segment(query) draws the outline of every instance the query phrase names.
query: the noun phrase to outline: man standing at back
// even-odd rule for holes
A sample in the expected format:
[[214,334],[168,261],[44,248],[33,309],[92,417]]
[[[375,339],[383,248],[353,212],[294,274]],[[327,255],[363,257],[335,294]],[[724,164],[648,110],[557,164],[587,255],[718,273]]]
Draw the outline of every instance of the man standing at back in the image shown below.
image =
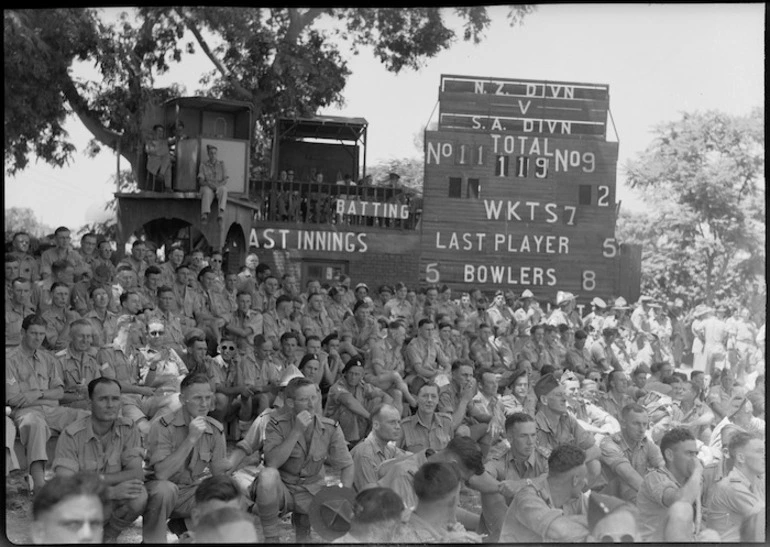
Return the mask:
[[154,469],[154,479],[146,483],[149,499],[143,518],[143,538],[145,543],[166,543],[166,522],[171,517],[189,518],[193,505],[195,490],[208,470],[214,475],[222,474],[228,466],[225,456],[225,439],[221,422],[207,416],[213,400],[213,393],[207,377],[201,374],[189,374],[182,380],[180,398],[182,408],[161,418],[152,425],[148,437],[148,447],[149,465]]
[[132,421],[118,416],[121,406],[121,388],[116,380],[105,378],[98,378],[87,383],[91,414],[67,426],[62,432],[57,443],[53,468],[56,475],[66,477],[85,470],[97,472],[107,486],[107,496],[112,502],[112,509],[109,521],[105,525],[103,542],[114,543],[122,530],[130,526],[143,511],[147,502],[147,493],[143,485],[142,450],[138,429],[132,427]]

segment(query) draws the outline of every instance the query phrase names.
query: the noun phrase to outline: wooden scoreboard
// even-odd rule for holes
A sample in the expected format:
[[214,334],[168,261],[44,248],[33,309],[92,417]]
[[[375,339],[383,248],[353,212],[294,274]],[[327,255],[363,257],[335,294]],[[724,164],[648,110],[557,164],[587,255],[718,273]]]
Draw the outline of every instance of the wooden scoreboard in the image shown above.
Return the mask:
[[445,284],[463,291],[475,286],[486,292],[495,289],[512,289],[518,294],[529,287],[538,297],[552,301],[558,289],[574,293],[584,302],[596,296],[609,298],[622,292],[619,281],[621,247],[615,238],[617,142],[606,141],[609,104],[609,86],[596,84],[441,75],[438,129],[425,132],[425,168],[420,267],[423,282]]

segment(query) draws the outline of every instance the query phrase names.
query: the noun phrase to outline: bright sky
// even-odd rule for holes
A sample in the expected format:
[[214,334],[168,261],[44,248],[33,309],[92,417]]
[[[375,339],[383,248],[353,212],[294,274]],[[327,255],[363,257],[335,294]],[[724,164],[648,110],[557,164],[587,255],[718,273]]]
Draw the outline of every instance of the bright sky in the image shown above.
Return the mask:
[[[420,71],[405,71],[397,75],[387,72],[368,50],[349,58],[352,74],[344,91],[346,105],[320,114],[364,117],[369,121],[367,165],[393,157],[421,156],[413,137],[423,131],[437,103],[440,74],[571,81],[610,84],[610,106],[620,142],[617,195],[624,207],[639,208],[641,203],[625,185],[622,166],[651,143],[651,129],[658,123],[676,120],[683,111],[717,109],[739,116],[764,103],[764,4],[750,4],[594,5],[578,4],[541,6],[520,25],[511,29],[505,16],[507,8],[499,5],[489,9],[493,22],[479,46],[461,42],[426,63]],[[91,135],[75,119],[67,126],[78,151],[72,164],[63,170],[34,163],[20,175],[5,180],[5,206],[32,207],[40,221],[53,226],[66,225],[75,230],[98,214],[115,189],[109,180],[116,170],[115,154],[104,153],[92,160],[82,154]],[[199,60],[189,59],[169,77],[186,85],[188,94],[196,94]]]

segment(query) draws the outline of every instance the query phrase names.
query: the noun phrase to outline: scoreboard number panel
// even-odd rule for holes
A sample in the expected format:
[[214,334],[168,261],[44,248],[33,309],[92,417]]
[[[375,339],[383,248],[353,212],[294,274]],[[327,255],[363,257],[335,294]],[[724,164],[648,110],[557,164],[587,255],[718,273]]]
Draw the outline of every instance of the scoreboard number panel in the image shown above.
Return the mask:
[[611,297],[617,293],[621,247],[615,236],[615,188],[619,143],[606,141],[605,130],[609,107],[609,87],[602,84],[559,82],[444,75],[440,84],[438,129],[425,132],[425,163],[424,196],[421,245],[421,268],[426,284],[443,283],[462,291],[476,286],[484,290],[529,287],[542,293],[566,290],[585,295]]

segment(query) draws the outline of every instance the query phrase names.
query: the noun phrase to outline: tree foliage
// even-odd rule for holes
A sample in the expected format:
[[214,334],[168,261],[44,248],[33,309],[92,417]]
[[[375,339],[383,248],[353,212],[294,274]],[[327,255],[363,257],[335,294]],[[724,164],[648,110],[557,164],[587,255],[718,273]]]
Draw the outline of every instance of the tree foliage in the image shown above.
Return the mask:
[[53,228],[40,222],[31,208],[10,207],[5,209],[5,228],[6,236],[11,235],[16,232],[22,231],[26,232],[32,237],[39,238],[53,232]]
[[[91,9],[5,10],[6,172],[12,174],[26,167],[31,155],[57,166],[67,164],[75,149],[63,127],[67,114],[74,113],[94,136],[88,151],[96,154],[103,146],[117,151],[127,159],[136,175],[141,160],[143,114],[148,107],[184,93],[179,87],[157,88],[154,80],[186,55],[201,51],[210,62],[210,71],[201,70],[202,95],[247,101],[253,105],[257,159],[267,157],[268,139],[276,116],[312,116],[322,108],[342,102],[345,83],[350,73],[344,58],[345,46],[354,53],[367,47],[392,72],[418,67],[459,39],[479,41],[491,21],[485,7],[388,9],[384,8],[289,8],[143,7],[110,22],[103,12]],[[89,63],[99,72],[99,78],[80,82],[72,76],[75,62]],[[512,26],[534,10],[532,6],[513,6],[508,15]],[[455,30],[449,20],[459,20],[460,29]]]
[[651,210],[644,214],[623,213],[618,220],[618,235],[624,242],[643,244],[642,277],[643,290],[668,298],[685,297],[691,303],[740,302],[750,284],[765,275],[765,244],[764,110],[758,108],[746,116],[732,116],[719,112],[685,113],[680,120],[663,124],[655,128],[653,142],[644,152],[626,165],[627,178],[632,187],[639,189]]
[[367,174],[372,176],[373,185],[386,185],[389,181],[389,175],[392,171],[400,176],[399,183],[417,195],[422,195],[423,190],[424,170],[424,158],[395,158],[380,162],[367,169]]

